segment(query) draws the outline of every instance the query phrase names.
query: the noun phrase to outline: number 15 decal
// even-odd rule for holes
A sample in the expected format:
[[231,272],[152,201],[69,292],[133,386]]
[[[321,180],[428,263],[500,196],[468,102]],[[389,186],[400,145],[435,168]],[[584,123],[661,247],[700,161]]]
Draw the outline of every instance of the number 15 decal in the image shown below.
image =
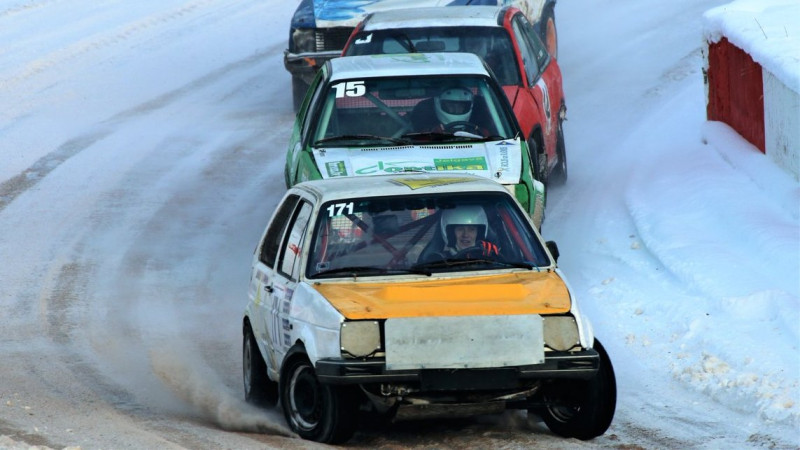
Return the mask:
[[335,94],[336,98],[351,97],[358,97],[362,96],[366,94],[366,89],[364,81],[349,81],[344,83],[340,83],[333,86],[336,92]]

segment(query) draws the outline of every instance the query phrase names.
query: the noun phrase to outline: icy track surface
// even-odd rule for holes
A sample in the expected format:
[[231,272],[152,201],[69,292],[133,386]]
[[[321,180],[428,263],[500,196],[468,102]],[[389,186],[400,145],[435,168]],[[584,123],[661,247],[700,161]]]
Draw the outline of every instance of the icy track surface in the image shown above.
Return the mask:
[[[0,448],[320,448],[290,435],[279,410],[255,410],[244,403],[241,382],[241,315],[245,304],[251,252],[283,191],[283,162],[293,117],[289,74],[283,69],[282,54],[296,1],[118,1],[0,0],[0,375]],[[551,189],[544,235],[559,244],[561,265],[615,365],[619,392],[617,415],[607,434],[589,442],[558,439],[540,422],[519,412],[470,419],[362,426],[350,444],[357,448],[797,448],[800,444],[800,187],[722,124],[705,122],[701,45],[701,13],[725,1],[560,0],[556,10],[569,119],[565,126],[570,175],[567,185]]]

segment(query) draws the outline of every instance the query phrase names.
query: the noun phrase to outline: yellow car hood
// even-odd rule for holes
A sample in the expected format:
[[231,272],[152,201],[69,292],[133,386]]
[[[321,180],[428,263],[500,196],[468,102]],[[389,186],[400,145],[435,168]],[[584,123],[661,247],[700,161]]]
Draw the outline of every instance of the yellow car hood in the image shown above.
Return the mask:
[[541,314],[564,313],[570,311],[570,297],[565,282],[554,272],[536,272],[532,272],[440,280],[396,283],[334,283],[312,284],[313,288],[326,298],[347,319],[380,319],[404,317]]

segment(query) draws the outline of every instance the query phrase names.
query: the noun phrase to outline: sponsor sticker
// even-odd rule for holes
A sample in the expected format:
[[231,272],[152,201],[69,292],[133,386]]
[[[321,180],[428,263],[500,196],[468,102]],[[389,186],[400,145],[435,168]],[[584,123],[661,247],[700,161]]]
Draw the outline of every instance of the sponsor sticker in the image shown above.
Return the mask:
[[510,164],[508,151],[508,147],[502,147],[498,149],[498,151],[500,158],[500,171],[506,171],[510,170]]
[[446,177],[448,178],[426,179],[405,179],[401,178],[393,179],[392,182],[406,186],[413,190],[426,187],[440,186],[445,185],[471,181],[473,179],[462,177]]
[[393,173],[408,172],[431,171],[437,170],[436,166],[431,166],[428,162],[412,161],[376,161],[378,163],[356,170],[356,175],[365,175],[377,173]]
[[434,163],[437,171],[458,170],[488,170],[488,165],[484,157],[468,157],[466,158],[434,158]]
[[348,175],[345,165],[344,161],[332,161],[324,163],[329,177],[333,177],[346,176]]

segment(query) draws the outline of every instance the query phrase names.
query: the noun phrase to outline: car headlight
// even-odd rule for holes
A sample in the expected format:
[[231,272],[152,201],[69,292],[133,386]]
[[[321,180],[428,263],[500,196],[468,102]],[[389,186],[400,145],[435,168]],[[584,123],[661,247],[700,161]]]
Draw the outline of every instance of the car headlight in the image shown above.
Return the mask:
[[316,51],[315,29],[299,28],[292,31],[292,40],[295,53],[303,53]]
[[342,354],[354,357],[366,357],[375,353],[381,349],[381,345],[380,326],[378,321],[366,320],[364,321],[346,321],[341,323],[340,332],[340,347]]
[[580,340],[577,323],[574,317],[570,316],[543,316],[544,321],[543,328],[545,346],[557,351],[567,351],[580,344]]

